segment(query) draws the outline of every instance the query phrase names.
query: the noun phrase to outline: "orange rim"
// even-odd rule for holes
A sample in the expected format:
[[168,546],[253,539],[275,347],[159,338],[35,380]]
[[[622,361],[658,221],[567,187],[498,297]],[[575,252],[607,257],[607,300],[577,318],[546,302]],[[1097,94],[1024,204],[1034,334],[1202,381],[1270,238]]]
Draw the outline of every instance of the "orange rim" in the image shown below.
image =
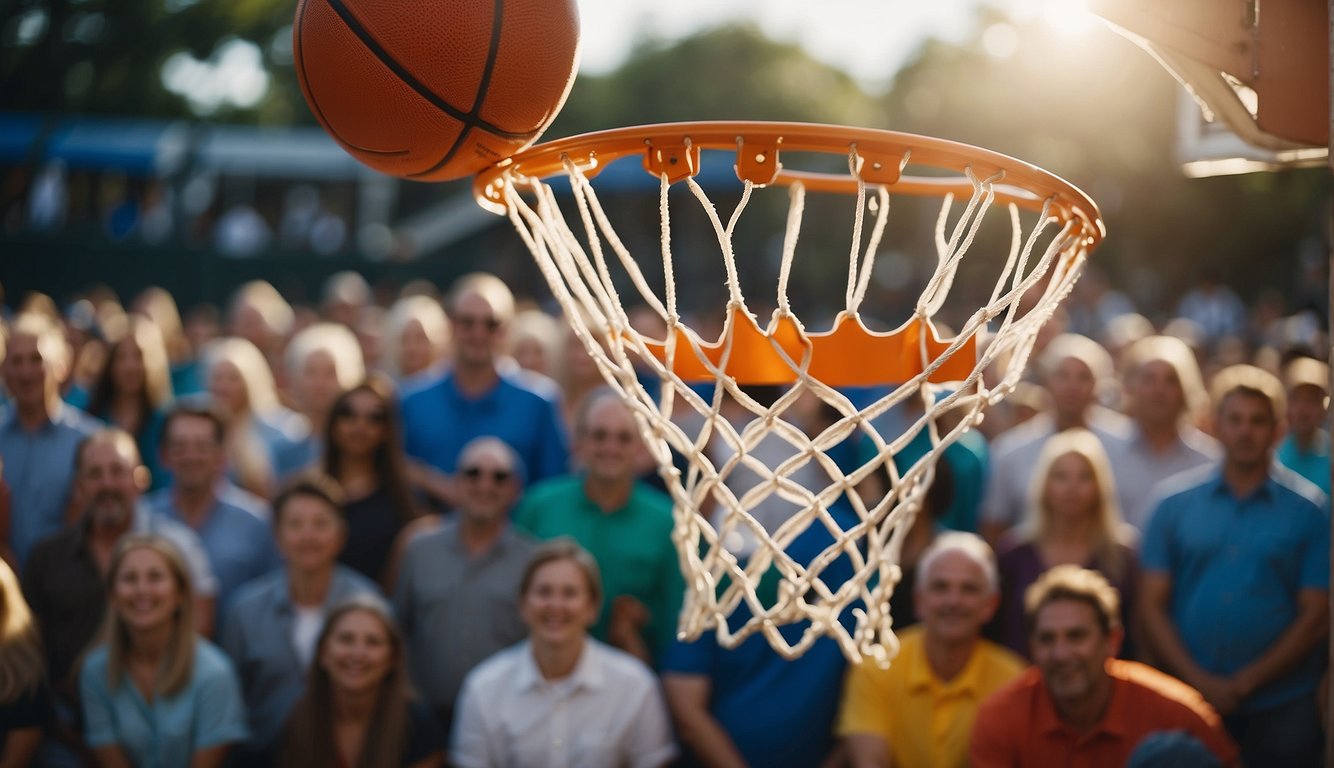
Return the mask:
[[[1106,234],[1097,205],[1081,189],[1039,167],[994,151],[948,140],[885,130],[807,123],[750,121],[699,121],[637,126],[582,134],[540,144],[479,172],[473,186],[480,205],[496,212],[506,211],[504,188],[507,179],[543,179],[566,174],[566,156],[590,179],[615,160],[640,155],[647,173],[674,183],[699,173],[701,149],[735,151],[737,177],[761,185],[801,183],[810,190],[854,194],[858,178],[848,173],[826,173],[782,168],[781,154],[791,151],[847,155],[854,149],[861,160],[860,179],[870,187],[884,186],[894,193],[942,197],[947,194],[971,196],[975,185],[965,174],[968,169],[980,180],[996,178],[993,187],[997,201],[1039,211],[1050,200],[1050,212],[1063,222],[1076,220],[1082,228],[1083,246],[1094,247]],[[918,168],[951,171],[954,175],[917,175]]]

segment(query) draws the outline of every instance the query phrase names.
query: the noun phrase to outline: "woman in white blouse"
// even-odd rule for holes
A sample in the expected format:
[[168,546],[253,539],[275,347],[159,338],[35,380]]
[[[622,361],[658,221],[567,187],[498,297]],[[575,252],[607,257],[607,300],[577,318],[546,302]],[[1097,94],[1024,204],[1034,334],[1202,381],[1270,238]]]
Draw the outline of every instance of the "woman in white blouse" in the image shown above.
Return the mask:
[[671,761],[677,752],[656,676],[636,658],[590,638],[586,630],[596,621],[602,596],[600,576],[594,558],[569,539],[556,539],[539,546],[520,581],[520,613],[531,634],[528,640],[496,654],[477,667],[465,680],[457,709],[450,754],[456,768],[538,768],[556,766],[657,768]]

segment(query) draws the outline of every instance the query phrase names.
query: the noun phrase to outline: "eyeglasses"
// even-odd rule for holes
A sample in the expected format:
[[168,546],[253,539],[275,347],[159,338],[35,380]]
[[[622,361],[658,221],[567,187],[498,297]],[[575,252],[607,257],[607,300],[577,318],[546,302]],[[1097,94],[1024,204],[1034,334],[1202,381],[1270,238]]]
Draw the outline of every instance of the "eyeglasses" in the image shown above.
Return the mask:
[[356,410],[347,404],[343,404],[334,409],[333,415],[337,418],[359,419],[371,422],[377,424],[385,424],[388,420],[388,412],[384,409],[378,409],[362,411]]
[[624,445],[630,444],[636,437],[635,433],[628,431],[615,431],[602,428],[596,428],[586,433],[589,439],[594,442],[603,442],[609,440],[613,440],[617,443]]
[[503,484],[509,481],[513,475],[512,471],[504,470],[486,470],[477,466],[471,466],[461,470],[459,474],[471,481],[477,481],[484,476],[489,477],[494,484]]
[[455,315],[450,317],[454,324],[460,328],[467,329],[482,327],[489,331],[495,332],[501,325],[501,321],[493,316]]

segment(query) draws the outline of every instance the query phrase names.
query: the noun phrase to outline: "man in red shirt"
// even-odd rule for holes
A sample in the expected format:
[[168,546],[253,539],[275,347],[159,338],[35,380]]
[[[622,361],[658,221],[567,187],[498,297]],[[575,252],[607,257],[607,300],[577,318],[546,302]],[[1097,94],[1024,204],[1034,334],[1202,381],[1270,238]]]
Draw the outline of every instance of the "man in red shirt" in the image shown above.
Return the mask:
[[970,760],[974,768],[1070,766],[1074,768],[1121,768],[1148,735],[1181,731],[1201,743],[1226,766],[1237,764],[1237,749],[1222,729],[1217,714],[1194,688],[1142,664],[1116,659],[1125,632],[1119,622],[1119,595],[1100,574],[1073,566],[1058,566],[1045,573],[1024,595],[1034,666],[983,702],[975,721],[970,744]]

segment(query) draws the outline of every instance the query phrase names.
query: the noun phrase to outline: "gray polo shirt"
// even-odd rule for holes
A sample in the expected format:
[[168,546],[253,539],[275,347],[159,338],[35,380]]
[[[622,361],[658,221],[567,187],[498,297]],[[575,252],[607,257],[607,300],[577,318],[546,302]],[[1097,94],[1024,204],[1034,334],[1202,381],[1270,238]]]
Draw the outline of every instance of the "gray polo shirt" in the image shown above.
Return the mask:
[[1176,440],[1160,453],[1152,450],[1137,427],[1130,442],[1109,446],[1108,454],[1114,475],[1124,520],[1142,532],[1147,529],[1152,512],[1161,498],[1160,484],[1171,477],[1203,466],[1216,464],[1223,457],[1218,442],[1194,427],[1183,425]]
[[413,683],[426,702],[439,713],[450,713],[466,674],[490,655],[523,639],[527,634],[518,612],[520,580],[535,546],[531,540],[508,526],[491,549],[475,557],[466,553],[455,522],[410,541],[404,554],[394,599],[397,614],[407,638]]
[[[291,600],[287,569],[282,568],[253,580],[238,591],[221,625],[219,644],[232,660],[237,671],[248,712],[251,735],[250,747],[261,751],[273,746],[281,734],[293,707],[304,691],[306,680],[306,668],[299,662],[293,641],[294,608]],[[342,601],[357,594],[368,593],[380,596],[379,588],[360,574],[342,565],[336,565],[329,591],[324,603],[325,611]]]

